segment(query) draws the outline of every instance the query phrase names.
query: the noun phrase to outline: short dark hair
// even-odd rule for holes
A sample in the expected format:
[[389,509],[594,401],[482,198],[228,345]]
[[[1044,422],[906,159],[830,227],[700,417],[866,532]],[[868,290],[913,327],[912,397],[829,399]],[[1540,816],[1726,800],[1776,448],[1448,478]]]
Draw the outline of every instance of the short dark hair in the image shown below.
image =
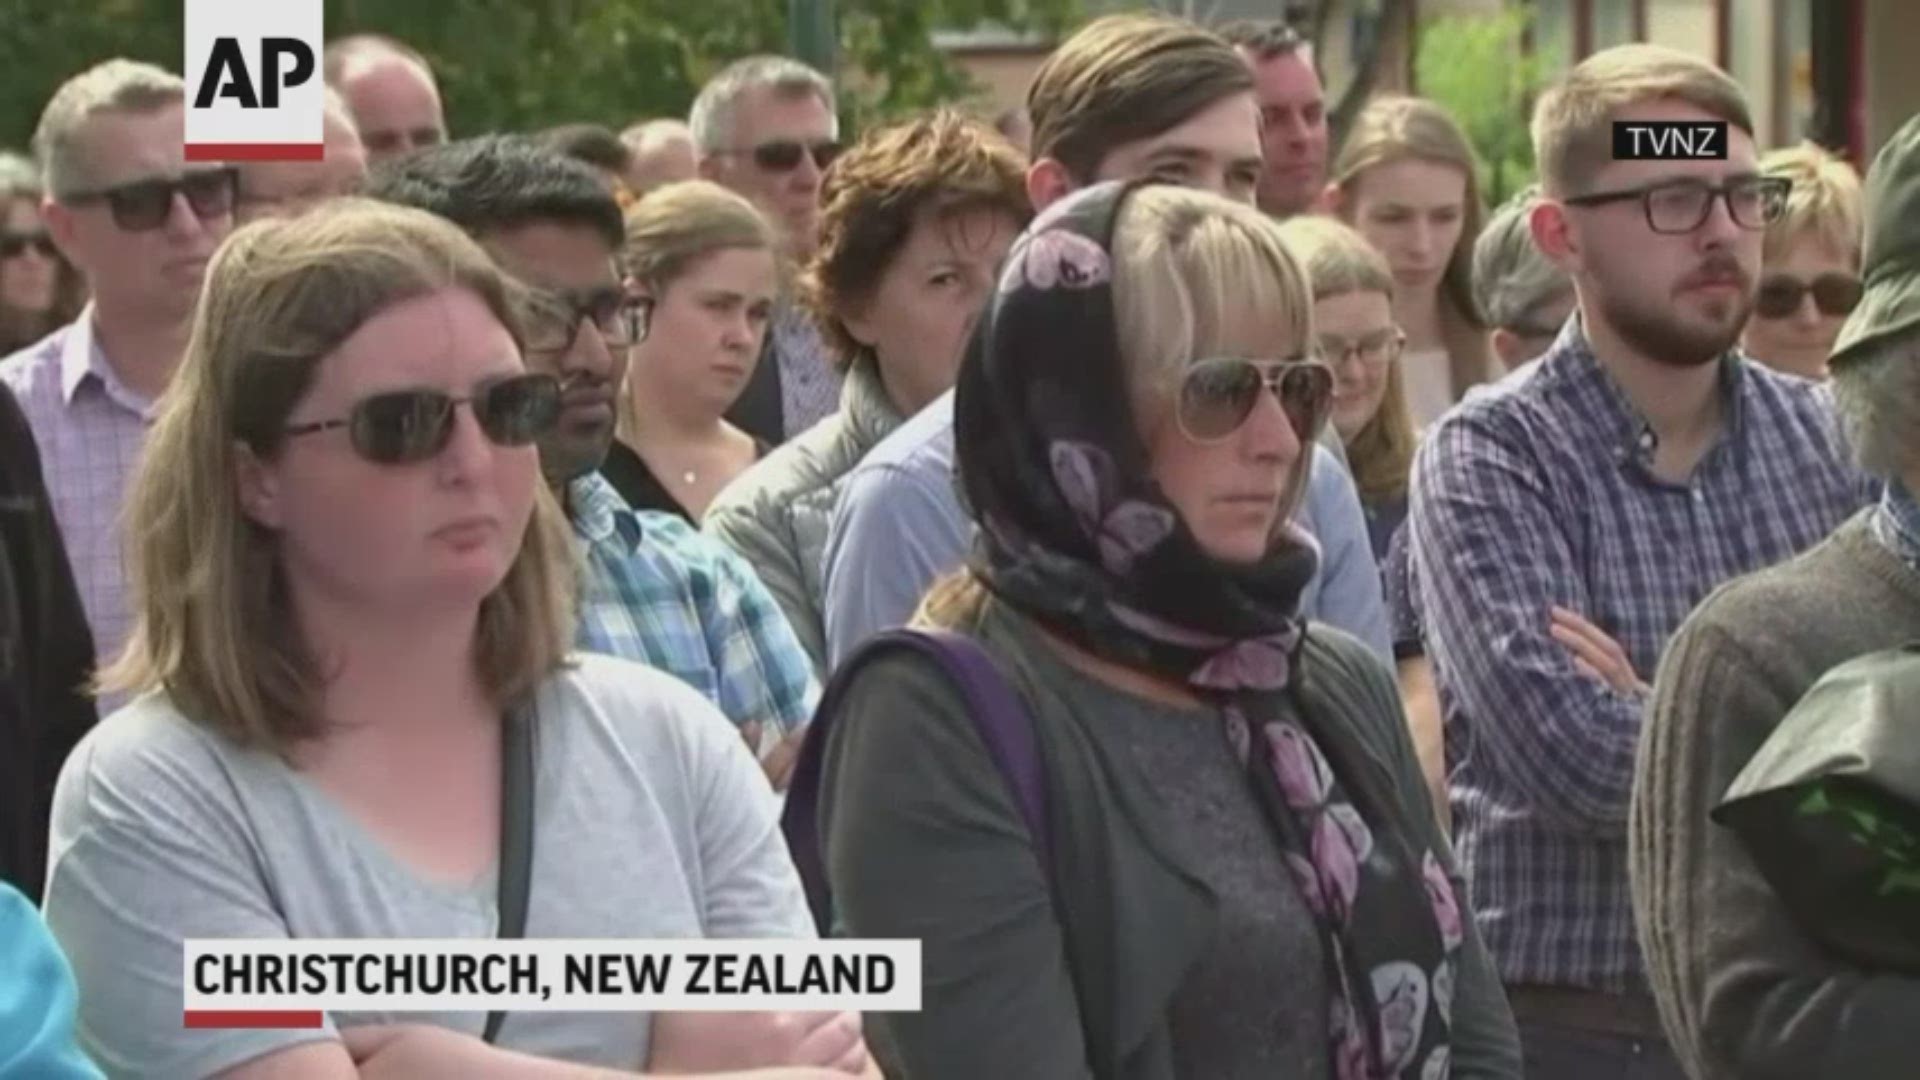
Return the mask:
[[1106,156],[1118,146],[1161,134],[1228,96],[1253,90],[1252,70],[1223,38],[1188,21],[1161,14],[1137,13],[1107,16],[1088,24],[1056,49],[1041,66],[1029,88],[1027,104],[1033,130],[1032,157],[1058,160],[1078,183],[1092,182]]
[[1306,41],[1289,22],[1275,19],[1244,19],[1225,24],[1218,32],[1229,44],[1252,53],[1258,60],[1265,61],[1281,55],[1291,55],[1306,45]]
[[381,163],[373,172],[365,193],[376,199],[429,211],[456,224],[471,235],[546,220],[593,227],[617,251],[625,237],[621,208],[600,177],[591,168],[523,135],[487,135],[424,148],[403,158]]
[[631,165],[633,149],[613,131],[605,126],[589,123],[577,123],[558,126],[547,130],[540,137],[540,142],[564,156],[602,170],[623,174]]

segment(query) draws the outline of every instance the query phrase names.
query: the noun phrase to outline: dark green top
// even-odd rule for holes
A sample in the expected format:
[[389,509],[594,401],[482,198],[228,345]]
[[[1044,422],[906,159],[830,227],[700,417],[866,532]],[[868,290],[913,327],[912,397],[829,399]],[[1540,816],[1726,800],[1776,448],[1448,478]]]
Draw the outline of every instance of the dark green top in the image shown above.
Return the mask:
[[1629,829],[1633,897],[1648,974],[1675,1049],[1698,1080],[1801,1080],[1814,1077],[1908,1080],[1920,1072],[1920,979],[1872,973],[1840,962],[1804,934],[1730,831],[1711,822],[1707,814],[1800,697],[1828,670],[1848,660],[1920,638],[1920,577],[1874,538],[1866,524],[1871,508],[1842,526],[1829,540],[1791,561],[1727,585],[1703,602],[1672,639],[1659,669],[1638,755]]
[[[1328,992],[1320,941],[1213,709],[1180,709],[1111,687],[1068,664],[1026,619],[991,604],[973,632],[1030,705],[1047,774],[1057,893],[1048,886],[1014,801],[966,716],[959,691],[926,661],[902,652],[877,658],[856,678],[829,742],[821,814],[827,869],[844,929],[853,936],[914,938],[923,941],[924,1010],[868,1017],[867,1036],[891,1077],[1062,1080],[1080,1077],[1214,1080],[1326,1077]],[[1433,830],[1432,845],[1446,857],[1389,672],[1365,645],[1315,623],[1300,672],[1303,706],[1359,725],[1383,764],[1399,778],[1410,818]],[[1512,1020],[1485,951],[1469,920],[1455,997],[1454,1077],[1519,1077],[1521,1068]]]

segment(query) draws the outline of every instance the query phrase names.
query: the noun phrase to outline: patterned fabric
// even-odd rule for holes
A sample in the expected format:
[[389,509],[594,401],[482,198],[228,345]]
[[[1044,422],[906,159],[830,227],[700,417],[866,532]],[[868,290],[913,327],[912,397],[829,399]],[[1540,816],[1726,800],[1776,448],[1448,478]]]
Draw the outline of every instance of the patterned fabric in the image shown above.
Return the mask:
[[597,472],[571,482],[567,507],[585,559],[577,643],[581,649],[643,662],[684,680],[709,698],[737,725],[762,722],[768,734],[790,732],[808,723],[820,692],[808,660],[776,604],[754,574],[737,556],[670,514],[632,510]]
[[1148,452],[1136,432],[1116,342],[1109,253],[1114,223],[1129,186],[1106,184],[1087,189],[1041,214],[1012,250],[999,288],[961,370],[955,398],[955,442],[962,485],[980,523],[974,568],[999,599],[1100,657],[1180,682],[1222,709],[1224,735],[1243,763],[1324,941],[1330,987],[1329,1061],[1338,1080],[1428,1080],[1448,1074],[1455,951],[1462,940],[1459,905],[1433,851],[1416,847],[1404,805],[1355,736],[1294,708],[1293,671],[1303,635],[1297,604],[1318,563],[1318,548],[1295,526],[1283,531],[1266,561],[1232,568],[1209,558],[1148,476]]
[[0,363],[0,379],[13,391],[35,434],[50,496],[100,658],[110,658],[118,653],[131,631],[119,519],[128,484],[155,413],[154,404],[125,387],[96,342],[91,305],[73,323]]
[[1872,533],[1881,544],[1916,570],[1920,570],[1920,504],[1901,482],[1896,481],[1888,484],[1877,510],[1869,519]]
[[785,437],[791,439],[838,409],[843,378],[835,369],[830,352],[810,314],[789,301],[776,308],[770,331],[774,340],[774,357],[779,365]]
[[1684,484],[1654,476],[1655,434],[1602,367],[1575,318],[1539,363],[1469,397],[1432,430],[1416,459],[1409,527],[1413,594],[1445,715],[1457,851],[1474,891],[1474,908],[1505,981],[1626,993],[1644,985],[1630,902],[1625,823],[1645,700],[1579,673],[1568,650],[1549,636],[1550,606],[1575,610],[1618,642],[1642,680],[1651,680],[1667,640],[1691,611],[1720,584],[1790,557],[1820,540],[1872,497],[1872,484],[1848,466],[1826,388],[1773,373],[1732,352],[1719,361],[1725,430]]

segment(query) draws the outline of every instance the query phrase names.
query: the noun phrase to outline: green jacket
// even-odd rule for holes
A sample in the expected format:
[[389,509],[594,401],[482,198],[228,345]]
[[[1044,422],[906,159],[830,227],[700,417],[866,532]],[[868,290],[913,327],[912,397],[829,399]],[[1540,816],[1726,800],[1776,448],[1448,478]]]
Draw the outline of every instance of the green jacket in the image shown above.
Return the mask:
[[1867,347],[1920,325],[1920,114],[1909,119],[1887,142],[1875,159],[1866,179],[1866,231],[1863,262],[1865,290],[1861,301],[1842,328],[1831,355],[1831,362],[1843,362]]

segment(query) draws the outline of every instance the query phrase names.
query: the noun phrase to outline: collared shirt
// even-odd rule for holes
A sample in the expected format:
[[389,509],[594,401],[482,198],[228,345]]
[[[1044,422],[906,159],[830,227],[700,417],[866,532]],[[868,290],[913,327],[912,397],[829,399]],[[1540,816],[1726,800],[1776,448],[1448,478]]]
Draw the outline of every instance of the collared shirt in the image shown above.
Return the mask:
[[0,377],[14,393],[33,430],[53,508],[100,657],[111,658],[119,652],[132,627],[119,521],[129,481],[155,414],[154,404],[125,386],[98,345],[91,304],[75,322],[0,362]]
[[1920,570],[1920,504],[1900,481],[1887,483],[1881,502],[1868,522],[1872,533],[1880,543],[1916,570]]
[[808,723],[820,692],[809,661],[777,605],[749,567],[733,553],[670,514],[632,510],[604,478],[593,472],[570,483],[567,506],[584,559],[577,642],[581,649],[643,662],[684,680],[714,702],[736,725],[762,722],[768,736],[792,731]]
[[1475,392],[1433,429],[1416,459],[1410,520],[1413,585],[1445,715],[1458,853],[1470,877],[1481,927],[1506,981],[1570,986],[1620,994],[1644,984],[1630,905],[1625,825],[1644,698],[1582,674],[1549,631],[1552,605],[1577,611],[1620,644],[1640,679],[1651,681],[1666,641],[1695,606],[1725,581],[1787,559],[1823,538],[1872,497],[1873,483],[1849,466],[1826,388],[1772,372],[1733,352],[1719,360],[1724,430],[1685,483],[1666,482],[1653,474],[1655,434],[1596,358],[1576,318],[1536,368]]
[[773,358],[779,367],[785,438],[793,438],[838,409],[843,378],[835,368],[830,352],[812,316],[796,304],[787,301],[776,307],[770,331],[773,338]]
[[[823,589],[829,665],[836,665],[869,636],[908,623],[926,589],[942,575],[962,566],[974,528],[958,489],[954,470],[953,393],[947,392],[881,442],[848,477],[835,508],[824,559]],[[1296,521],[1320,543],[1321,565],[1301,598],[1301,612],[1356,635],[1386,660],[1392,653],[1379,572],[1370,547],[1364,513],[1350,476],[1327,447],[1317,443],[1309,488]]]

